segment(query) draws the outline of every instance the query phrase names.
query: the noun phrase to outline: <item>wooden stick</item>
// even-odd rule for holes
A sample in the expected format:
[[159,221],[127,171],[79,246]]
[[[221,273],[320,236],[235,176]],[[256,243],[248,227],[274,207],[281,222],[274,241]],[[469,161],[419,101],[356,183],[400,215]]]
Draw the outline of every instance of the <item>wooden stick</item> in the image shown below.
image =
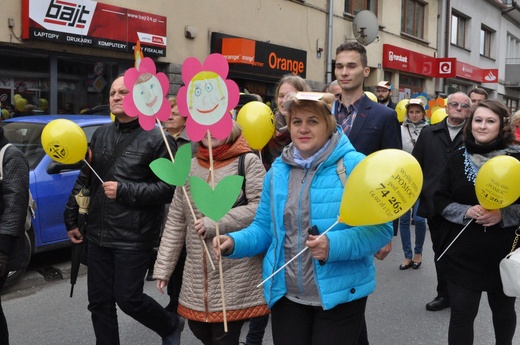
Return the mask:
[[[297,258],[308,249],[307,245],[305,248],[298,253],[272,274],[256,286],[259,287],[263,285],[263,284],[273,277],[289,264]],[[317,240],[323,236],[330,230],[339,223],[339,219],[325,231],[316,238],[315,240]],[[220,252],[220,247],[219,250]]]
[[[171,159],[172,163],[174,162],[174,157],[173,155],[170,147],[167,140],[166,135],[163,128],[161,123],[160,123],[159,119],[156,118],[158,124],[165,143]],[[207,245],[205,241],[202,237],[203,236],[199,236],[203,245],[205,254],[207,255],[212,268],[214,270],[216,269],[211,256],[210,252],[207,247]],[[194,221],[197,219],[193,208],[186,190],[185,186],[183,184],[182,189],[183,191],[185,196]]]
[[[220,279],[221,293],[223,312],[224,331],[228,333],[226,310],[224,288],[223,273],[222,260],[222,256],[220,256],[218,261],[219,265],[219,273]],[[211,187],[214,191],[215,188],[214,171],[213,157],[211,138],[211,134],[209,130],[207,130],[207,136],[209,153],[210,167],[210,177]],[[216,237],[219,238],[219,229],[218,222],[216,222]],[[220,245],[220,241],[216,241],[218,242],[218,252],[222,251],[221,250]]]

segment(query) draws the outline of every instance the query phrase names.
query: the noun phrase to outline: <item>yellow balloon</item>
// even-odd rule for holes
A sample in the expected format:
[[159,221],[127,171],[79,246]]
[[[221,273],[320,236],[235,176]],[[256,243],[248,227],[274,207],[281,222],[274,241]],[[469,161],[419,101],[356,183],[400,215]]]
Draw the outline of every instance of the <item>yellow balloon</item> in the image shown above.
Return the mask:
[[431,125],[441,122],[447,115],[445,108],[438,108],[433,112],[431,117],[430,122]]
[[520,162],[512,156],[497,156],[492,158],[482,165],[476,176],[475,185],[476,194],[480,205],[486,209],[490,210],[502,208],[508,206],[517,200],[520,196],[520,184],[518,178],[520,175]]
[[74,164],[84,159],[87,151],[87,139],[85,134],[81,127],[72,121],[65,119],[57,119],[48,123],[43,129],[41,137],[42,146],[45,152],[54,160],[60,163],[67,164]]
[[409,102],[409,99],[403,99],[397,103],[396,106],[395,110],[397,114],[398,120],[398,121],[402,123],[405,119],[407,111],[406,106]]
[[423,175],[420,165],[412,155],[404,151],[396,149],[385,149],[370,154],[357,165],[348,178],[340,206],[340,222],[355,226],[380,224],[395,220],[411,209],[417,200],[421,191],[423,182]]
[[273,113],[267,105],[259,101],[253,101],[245,104],[238,113],[237,117],[237,121],[242,128],[242,132],[246,140],[252,149],[259,150],[265,146],[273,136],[275,132],[275,122]]
[[373,93],[369,91],[365,91],[364,93],[368,96],[368,98],[377,103],[378,103],[378,101],[377,96]]
[[21,112],[25,110],[25,108],[28,103],[29,102],[25,99],[21,97],[19,97],[14,99],[14,104],[16,109]]
[[110,113],[110,117],[112,121],[113,122],[114,122],[116,118],[114,114],[111,112]]
[[9,111],[6,109],[2,109],[1,111],[1,115],[2,119],[8,119],[10,114],[9,115]]
[[19,98],[21,98],[23,97],[19,94],[15,94],[13,98],[15,100]]

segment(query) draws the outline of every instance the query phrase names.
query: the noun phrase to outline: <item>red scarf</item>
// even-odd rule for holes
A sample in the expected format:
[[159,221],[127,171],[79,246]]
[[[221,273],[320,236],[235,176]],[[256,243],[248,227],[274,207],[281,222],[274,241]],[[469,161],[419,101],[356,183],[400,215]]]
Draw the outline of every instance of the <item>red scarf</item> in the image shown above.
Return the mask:
[[[213,158],[213,162],[214,170],[228,165],[235,160],[239,156],[243,153],[252,151],[249,145],[242,134],[241,134],[237,140],[233,143],[229,144],[224,144],[212,149]],[[198,162],[201,167],[208,169],[210,168],[209,155],[209,149],[199,143],[198,152],[197,150],[196,157]]]

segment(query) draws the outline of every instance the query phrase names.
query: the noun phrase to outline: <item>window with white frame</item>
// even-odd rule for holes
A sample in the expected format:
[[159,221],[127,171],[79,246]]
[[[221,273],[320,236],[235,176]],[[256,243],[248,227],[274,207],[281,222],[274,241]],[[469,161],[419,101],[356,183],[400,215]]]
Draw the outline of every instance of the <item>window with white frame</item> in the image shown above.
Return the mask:
[[480,33],[480,48],[479,52],[481,56],[491,57],[491,51],[492,37],[494,32],[490,29],[483,25],[482,25]]
[[401,31],[409,35],[422,39],[424,38],[424,31],[425,15],[426,5],[423,1],[417,0],[403,0],[402,5]]
[[454,11],[451,18],[451,28],[450,43],[458,46],[466,49],[466,35],[469,19],[461,14]]

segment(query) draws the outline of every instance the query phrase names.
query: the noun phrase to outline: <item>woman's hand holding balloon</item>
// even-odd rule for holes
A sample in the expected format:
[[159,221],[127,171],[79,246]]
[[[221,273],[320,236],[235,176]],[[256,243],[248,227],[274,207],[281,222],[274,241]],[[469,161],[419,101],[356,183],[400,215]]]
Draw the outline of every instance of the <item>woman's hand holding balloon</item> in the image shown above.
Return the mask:
[[327,236],[323,236],[319,237],[318,235],[309,235],[308,239],[306,242],[306,246],[308,247],[311,254],[316,260],[326,261],[328,259],[329,247],[329,241]]

